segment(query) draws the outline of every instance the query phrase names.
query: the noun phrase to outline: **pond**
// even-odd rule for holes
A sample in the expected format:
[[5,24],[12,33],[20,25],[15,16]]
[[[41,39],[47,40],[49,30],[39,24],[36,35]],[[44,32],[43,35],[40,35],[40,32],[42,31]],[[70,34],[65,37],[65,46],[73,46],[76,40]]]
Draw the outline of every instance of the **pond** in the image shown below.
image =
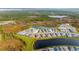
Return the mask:
[[49,16],[47,17],[56,18],[63,18],[68,16]]
[[79,40],[68,39],[62,38],[58,38],[54,39],[44,40],[37,40],[34,45],[34,49],[38,49],[47,47],[54,46],[63,45],[68,46],[66,45],[75,46],[79,46]]

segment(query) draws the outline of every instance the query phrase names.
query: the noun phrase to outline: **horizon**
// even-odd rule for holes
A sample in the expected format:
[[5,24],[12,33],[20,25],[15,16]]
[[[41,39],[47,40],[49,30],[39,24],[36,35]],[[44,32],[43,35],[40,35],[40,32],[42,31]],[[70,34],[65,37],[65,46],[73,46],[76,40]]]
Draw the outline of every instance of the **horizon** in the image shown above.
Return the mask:
[[0,8],[0,11],[13,11],[26,10],[68,10],[66,11],[70,10],[68,11],[72,10],[75,11],[73,10],[79,11],[79,8]]

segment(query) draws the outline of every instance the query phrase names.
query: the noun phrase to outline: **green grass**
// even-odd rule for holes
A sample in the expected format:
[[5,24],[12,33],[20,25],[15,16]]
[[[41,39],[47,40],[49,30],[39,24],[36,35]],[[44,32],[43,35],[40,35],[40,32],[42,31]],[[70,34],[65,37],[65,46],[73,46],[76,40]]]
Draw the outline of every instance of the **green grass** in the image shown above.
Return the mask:
[[0,33],[0,40],[2,40],[2,35]]
[[32,51],[33,49],[33,45],[36,40],[35,38],[28,38],[28,37],[16,34],[14,36],[18,38],[19,39],[20,39],[26,43],[26,44],[23,49],[25,51]]
[[45,40],[52,39],[59,38],[63,38],[70,39],[79,40],[79,38],[75,37],[71,37],[61,36],[56,36],[58,37],[54,37],[44,38],[40,38],[37,40]]
[[64,36],[61,36],[57,37],[53,37],[56,38],[63,38],[70,39],[79,40],[79,38],[75,37],[68,37]]

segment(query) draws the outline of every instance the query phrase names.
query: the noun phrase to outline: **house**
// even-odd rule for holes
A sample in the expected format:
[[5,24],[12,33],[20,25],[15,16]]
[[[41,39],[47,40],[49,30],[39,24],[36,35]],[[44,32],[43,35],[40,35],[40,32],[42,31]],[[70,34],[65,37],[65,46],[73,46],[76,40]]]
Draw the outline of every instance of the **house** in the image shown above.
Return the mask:
[[69,24],[62,24],[57,28],[62,32],[68,32],[66,33],[72,32],[76,32],[76,28],[72,26]]
[[50,28],[41,26],[34,26],[31,28],[38,29],[38,33],[41,32],[45,33],[49,32],[52,33],[50,32],[54,32],[58,31],[54,28]]
[[24,35],[33,34],[38,32],[38,29],[33,28],[29,28],[29,29],[21,31],[22,32],[18,32],[18,34]]

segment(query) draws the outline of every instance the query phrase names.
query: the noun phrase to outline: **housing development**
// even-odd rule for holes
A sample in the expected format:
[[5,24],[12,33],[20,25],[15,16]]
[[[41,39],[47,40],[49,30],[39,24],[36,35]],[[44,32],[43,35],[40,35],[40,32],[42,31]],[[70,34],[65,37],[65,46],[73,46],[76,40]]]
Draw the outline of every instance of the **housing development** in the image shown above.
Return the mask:
[[34,8],[35,9],[31,8],[22,8],[16,9],[18,8],[13,8],[13,10],[8,9],[1,11],[0,12],[0,51],[79,51],[79,9],[61,9],[63,8],[58,9],[54,9],[50,8],[52,9],[47,8],[43,9],[42,8],[38,9]]
[[79,35],[76,30],[76,28],[68,24],[62,24],[57,28],[52,28],[54,27],[51,28],[38,26],[33,26],[33,27],[23,31],[16,33],[18,34],[27,36],[33,38],[31,37],[36,38],[46,38],[57,37],[61,36],[70,37],[79,37]]

